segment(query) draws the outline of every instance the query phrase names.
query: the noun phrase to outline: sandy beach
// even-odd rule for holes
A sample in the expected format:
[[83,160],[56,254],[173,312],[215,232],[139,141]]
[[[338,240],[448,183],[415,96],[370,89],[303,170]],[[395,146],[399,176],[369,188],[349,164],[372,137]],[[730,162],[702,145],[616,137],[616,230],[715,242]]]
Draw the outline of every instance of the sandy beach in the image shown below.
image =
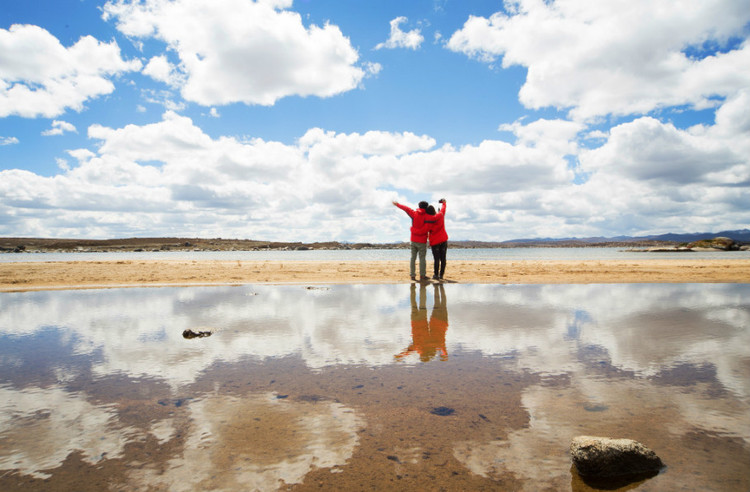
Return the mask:
[[[0,263],[0,291],[11,291],[138,286],[237,284],[335,284],[344,283],[357,284],[409,282],[408,258],[403,261],[196,261],[148,260]],[[634,283],[750,283],[750,260],[654,260],[643,261],[602,260],[598,261],[449,261],[446,276],[446,282],[469,283],[540,284]],[[428,274],[433,266],[428,261]]]

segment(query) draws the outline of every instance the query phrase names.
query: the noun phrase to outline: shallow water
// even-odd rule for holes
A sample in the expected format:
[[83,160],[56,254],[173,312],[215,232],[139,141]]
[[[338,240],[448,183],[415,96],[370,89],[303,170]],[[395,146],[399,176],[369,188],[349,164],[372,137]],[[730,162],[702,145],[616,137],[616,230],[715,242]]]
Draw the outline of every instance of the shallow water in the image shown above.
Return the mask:
[[[275,490],[279,489],[472,490],[591,490],[571,468],[568,446],[572,437],[582,434],[632,438],[653,449],[668,466],[656,477],[626,487],[641,490],[750,490],[750,284],[450,285],[444,286],[372,285],[149,288],[11,293],[0,294],[0,490]],[[206,336],[183,337],[185,330]]]
[[[0,254],[0,263],[17,262],[75,261],[161,260],[175,260],[190,261],[194,260],[245,261],[400,261],[408,259],[409,251],[402,249],[363,249],[359,250],[317,250],[295,251],[274,250],[264,251],[187,251],[121,252],[34,253],[10,253]],[[743,260],[750,259],[750,251],[644,252],[626,248],[596,247],[568,248],[485,248],[463,249],[449,247],[448,260],[507,261],[542,260],[576,261],[595,260],[639,260],[692,259]]]

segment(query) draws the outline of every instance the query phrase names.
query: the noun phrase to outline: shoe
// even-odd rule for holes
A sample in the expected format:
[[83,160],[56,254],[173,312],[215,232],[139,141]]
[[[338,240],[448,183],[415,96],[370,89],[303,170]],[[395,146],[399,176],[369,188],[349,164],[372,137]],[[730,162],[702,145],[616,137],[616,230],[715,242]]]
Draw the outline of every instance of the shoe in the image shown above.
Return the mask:
[[427,276],[421,276],[420,279],[420,281],[425,282],[430,280],[431,279]]
[[416,279],[417,278],[413,275],[410,276],[410,277],[412,281],[415,281]]
[[431,278],[434,280],[440,280],[440,276],[436,275]]

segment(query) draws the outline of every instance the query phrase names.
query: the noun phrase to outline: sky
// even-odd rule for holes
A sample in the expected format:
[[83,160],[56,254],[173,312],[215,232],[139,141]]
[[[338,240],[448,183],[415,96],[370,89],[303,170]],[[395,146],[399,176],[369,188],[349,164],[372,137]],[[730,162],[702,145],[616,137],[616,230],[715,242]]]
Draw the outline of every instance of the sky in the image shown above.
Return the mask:
[[0,236],[87,238],[154,237],[158,236],[300,241],[392,242],[408,240],[409,217],[391,204],[447,199],[446,228],[451,239],[498,241],[522,238],[608,237],[743,229],[750,225],[750,11],[745,0],[506,0],[326,0],[3,0],[0,10]]

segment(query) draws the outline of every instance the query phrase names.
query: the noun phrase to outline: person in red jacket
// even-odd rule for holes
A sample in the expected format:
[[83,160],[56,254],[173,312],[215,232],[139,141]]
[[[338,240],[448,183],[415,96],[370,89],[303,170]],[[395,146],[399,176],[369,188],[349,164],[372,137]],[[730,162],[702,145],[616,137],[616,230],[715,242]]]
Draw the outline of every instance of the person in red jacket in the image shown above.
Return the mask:
[[425,281],[430,279],[426,275],[426,257],[427,239],[429,227],[424,224],[425,215],[428,204],[426,201],[419,202],[418,209],[414,210],[404,205],[399,204],[396,200],[393,204],[407,213],[412,220],[412,225],[410,229],[411,252],[410,269],[410,275],[412,280],[416,280],[415,263],[416,257],[419,256],[419,261],[420,281]]
[[446,200],[441,198],[438,202],[442,204],[441,210],[436,213],[434,207],[428,206],[425,222],[429,229],[429,243],[432,251],[434,263],[434,274],[433,278],[437,280],[442,280],[445,272],[448,242],[448,236],[446,231],[444,222],[446,209]]

